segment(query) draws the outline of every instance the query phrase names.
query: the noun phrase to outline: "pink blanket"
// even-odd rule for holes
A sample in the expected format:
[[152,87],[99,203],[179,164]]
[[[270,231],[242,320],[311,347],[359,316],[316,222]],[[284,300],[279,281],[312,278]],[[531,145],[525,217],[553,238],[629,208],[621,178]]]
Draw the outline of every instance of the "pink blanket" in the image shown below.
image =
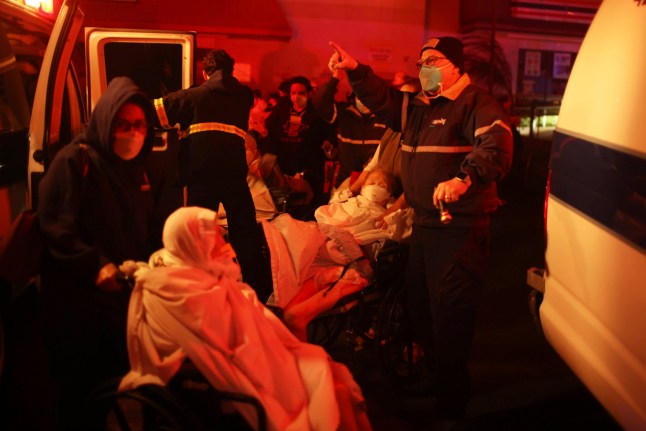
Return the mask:
[[[270,252],[274,291],[274,304],[283,310],[286,325],[301,341],[307,341],[307,326],[311,320],[334,306],[341,298],[358,291],[367,286],[373,271],[367,261],[361,260],[363,252],[350,231],[333,226],[295,220],[285,213],[270,221],[263,221],[263,226]],[[345,265],[350,265],[347,271],[343,273]]]
[[[150,258],[153,267],[138,270],[129,309],[127,338],[131,370],[122,380],[119,390],[127,390],[146,383],[165,385],[179,369],[185,358],[189,358],[216,389],[247,394],[256,397],[267,411],[269,430],[370,430],[361,391],[344,365],[333,362],[322,348],[299,341],[274,314],[258,301],[254,291],[247,285],[239,281],[239,267],[232,261],[230,250],[220,236],[213,211],[194,208],[181,208],[168,218],[164,231],[165,249]],[[233,405],[251,424],[256,423],[253,408],[243,404]]]

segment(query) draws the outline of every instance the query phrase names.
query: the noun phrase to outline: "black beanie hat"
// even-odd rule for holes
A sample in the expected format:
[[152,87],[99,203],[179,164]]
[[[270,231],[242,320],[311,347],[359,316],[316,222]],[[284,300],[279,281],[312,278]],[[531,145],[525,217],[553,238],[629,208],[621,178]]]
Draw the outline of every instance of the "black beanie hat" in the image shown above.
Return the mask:
[[420,56],[426,49],[434,49],[440,52],[457,67],[463,72],[464,61],[463,54],[463,45],[461,41],[453,37],[441,37],[437,38],[433,38],[427,41],[423,46],[420,52]]

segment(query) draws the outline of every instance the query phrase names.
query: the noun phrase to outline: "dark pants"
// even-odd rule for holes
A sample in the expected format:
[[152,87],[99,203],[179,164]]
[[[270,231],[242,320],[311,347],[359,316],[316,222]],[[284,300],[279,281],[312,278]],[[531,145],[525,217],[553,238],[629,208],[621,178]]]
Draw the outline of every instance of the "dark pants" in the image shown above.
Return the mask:
[[126,335],[127,314],[130,292],[127,288],[115,293],[100,291],[91,280],[79,279],[68,273],[54,262],[45,267],[41,275],[41,296],[43,300],[44,320],[43,331],[47,345],[49,365],[56,384],[56,410],[58,415],[56,429],[61,430],[87,430],[96,429],[89,423],[102,418],[92,417],[88,409],[91,396],[97,387],[109,380],[123,376],[129,369]]
[[309,218],[313,220],[313,212],[320,206],[327,204],[329,200],[329,192],[324,190],[325,175],[324,164],[325,162],[322,160],[318,162],[321,164],[311,168],[306,171],[304,178],[311,187],[313,194],[311,205],[312,211],[312,217]]
[[423,227],[415,225],[413,229],[406,279],[408,304],[411,317],[417,336],[426,352],[430,352],[435,379],[435,388],[437,395],[436,411],[440,418],[459,419],[464,416],[470,395],[470,378],[468,370],[469,352],[475,329],[476,310],[484,283],[484,275],[487,262],[490,236],[488,227],[484,228]]
[[225,179],[212,178],[199,183],[189,184],[187,204],[191,206],[198,206],[211,209],[217,212],[221,202],[227,214],[228,232],[229,240],[235,252],[242,271],[243,280],[255,290],[260,301],[265,302],[273,291],[269,262],[262,254],[260,230],[257,225],[252,197],[246,181],[246,167],[242,182],[239,175]]

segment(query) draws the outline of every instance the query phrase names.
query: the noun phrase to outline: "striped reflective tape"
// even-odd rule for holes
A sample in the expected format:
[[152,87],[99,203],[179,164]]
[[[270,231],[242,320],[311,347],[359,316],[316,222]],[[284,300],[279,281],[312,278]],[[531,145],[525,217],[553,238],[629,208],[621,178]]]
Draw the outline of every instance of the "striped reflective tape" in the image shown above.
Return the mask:
[[401,147],[402,151],[411,152],[418,152],[441,153],[467,153],[473,151],[473,146],[419,146],[415,147],[407,145],[402,145]]
[[235,126],[222,123],[214,122],[210,122],[206,123],[199,123],[191,125],[190,124],[187,135],[209,131],[218,131],[227,133],[234,134],[244,139],[246,138],[246,132],[243,130]]
[[337,137],[339,141],[356,145],[378,145],[381,141],[380,139],[364,140],[359,140],[347,138],[344,137],[337,133]]
[[157,99],[154,99],[154,105],[161,127],[166,129],[171,128],[164,106],[162,97]]

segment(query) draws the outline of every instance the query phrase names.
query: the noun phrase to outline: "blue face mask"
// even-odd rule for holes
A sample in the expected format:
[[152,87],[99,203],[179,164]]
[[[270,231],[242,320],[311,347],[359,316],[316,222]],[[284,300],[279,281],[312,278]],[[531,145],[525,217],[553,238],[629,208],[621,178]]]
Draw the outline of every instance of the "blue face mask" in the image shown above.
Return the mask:
[[431,66],[422,66],[419,72],[419,77],[421,85],[423,91],[433,93],[437,92],[440,88],[443,80],[443,76],[441,70],[449,65],[449,64],[441,67]]

